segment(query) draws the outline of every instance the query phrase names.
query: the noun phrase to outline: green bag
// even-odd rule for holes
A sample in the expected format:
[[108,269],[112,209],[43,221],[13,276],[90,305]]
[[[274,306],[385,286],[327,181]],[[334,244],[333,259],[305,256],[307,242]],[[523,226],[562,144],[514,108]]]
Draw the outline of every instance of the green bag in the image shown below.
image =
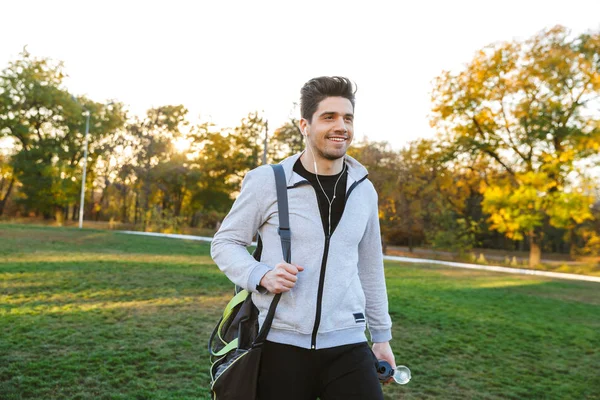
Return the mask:
[[[213,400],[257,400],[257,392],[258,378],[262,348],[271,326],[276,308],[282,293],[274,296],[263,324],[259,332],[258,319],[259,313],[251,298],[251,293],[236,286],[235,294],[226,307],[220,320],[215,327],[210,337],[208,345],[212,363],[210,371]],[[279,221],[279,233],[285,262],[291,263],[291,233],[289,227],[288,202],[285,176],[282,165],[271,165],[275,174],[277,189]],[[259,236],[257,250],[252,254],[256,260],[260,260],[262,249],[262,242]]]

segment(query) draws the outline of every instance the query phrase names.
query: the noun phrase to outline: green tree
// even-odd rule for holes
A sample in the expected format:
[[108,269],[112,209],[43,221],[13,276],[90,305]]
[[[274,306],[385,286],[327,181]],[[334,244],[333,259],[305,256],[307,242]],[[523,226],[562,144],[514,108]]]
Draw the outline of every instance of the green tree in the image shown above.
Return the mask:
[[489,183],[484,189],[484,211],[490,214],[491,227],[513,239],[528,237],[530,246],[530,265],[535,266],[540,260],[542,235],[546,226],[567,227],[592,217],[589,211],[593,198],[581,183],[585,180],[585,174],[578,167],[578,163],[600,150],[600,119],[592,110],[600,92],[600,34],[596,32],[574,36],[568,29],[558,26],[544,31],[525,41],[494,44],[481,50],[463,71],[457,73],[445,72],[435,82],[433,96],[434,124],[440,132],[447,132],[458,151],[474,156],[482,154],[491,160],[498,169],[506,174],[507,179]]
[[[240,155],[245,157],[248,170],[258,167],[263,163],[264,145],[266,126],[266,122],[258,112],[251,112],[246,117],[241,120],[240,124],[233,129],[233,132],[229,133],[232,137],[236,152]],[[242,169],[240,171],[240,179],[245,174],[246,170]]]
[[139,218],[145,231],[152,215],[157,215],[152,209],[153,205],[160,208],[159,213],[165,211],[162,207],[169,204],[170,200],[164,201],[167,189],[165,185],[158,187],[157,183],[163,183],[168,179],[166,175],[169,168],[164,168],[165,164],[172,164],[171,160],[176,153],[174,149],[173,142],[182,136],[184,127],[188,124],[186,119],[187,109],[181,105],[169,105],[148,110],[145,119],[138,118],[127,125],[126,129],[130,150],[133,155],[132,166],[124,166],[122,178],[131,180],[135,186],[135,213],[134,222],[138,222]]
[[10,164],[7,156],[0,154],[0,216],[3,216],[5,206],[7,201],[11,194],[16,180],[14,176],[12,167]]
[[193,146],[197,155],[193,160],[198,170],[196,174],[197,180],[193,189],[192,202],[194,208],[203,212],[209,212],[226,213],[231,206],[235,194],[238,190],[245,173],[249,170],[258,166],[261,161],[260,150],[256,139],[260,132],[260,124],[254,124],[248,126],[243,122],[241,127],[229,132],[225,131],[217,132],[207,125],[202,125],[190,136],[194,139]]
[[412,176],[400,153],[393,151],[387,142],[370,142],[356,143],[349,151],[349,155],[360,161],[369,170],[369,177],[378,192],[380,220],[384,246],[388,244],[406,244],[411,252],[416,242],[420,242],[423,238],[423,222],[421,210],[422,203],[423,185]]
[[272,162],[279,162],[285,158],[300,152],[304,149],[304,141],[300,130],[298,121],[292,118],[280,127],[276,129],[269,141],[269,145],[268,149],[269,153],[269,160]]
[[[22,184],[22,203],[26,209],[37,211],[47,217],[56,212],[61,214],[66,206],[77,202],[77,189],[80,185],[83,150],[85,119],[82,115],[83,108],[91,113],[89,144],[91,158],[95,158],[95,146],[98,141],[111,134],[123,124],[124,118],[121,105],[117,103],[109,107],[81,97],[77,102],[63,86],[63,80],[65,76],[63,64],[44,58],[34,58],[24,51],[20,58],[10,64],[0,75],[0,136],[10,136],[16,140],[16,151],[12,159],[12,166],[16,177]],[[93,169],[89,176],[93,181]]]
[[464,254],[480,243],[478,238],[485,223],[481,203],[483,198],[481,191],[487,177],[488,163],[487,159],[481,155],[474,157],[461,157],[450,144],[438,140],[420,140],[416,142],[415,150],[408,150],[412,154],[416,154],[415,160],[423,165],[419,168],[425,175],[424,181],[429,183],[430,197],[432,201],[428,206],[426,212],[426,234],[433,247],[453,250]]

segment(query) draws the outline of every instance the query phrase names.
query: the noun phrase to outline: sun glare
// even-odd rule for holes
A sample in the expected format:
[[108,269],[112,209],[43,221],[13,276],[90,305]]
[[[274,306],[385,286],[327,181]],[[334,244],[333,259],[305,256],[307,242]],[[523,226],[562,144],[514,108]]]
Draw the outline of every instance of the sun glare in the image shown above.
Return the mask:
[[187,151],[190,147],[190,143],[189,139],[185,138],[177,138],[173,143],[173,145],[176,151],[180,153]]

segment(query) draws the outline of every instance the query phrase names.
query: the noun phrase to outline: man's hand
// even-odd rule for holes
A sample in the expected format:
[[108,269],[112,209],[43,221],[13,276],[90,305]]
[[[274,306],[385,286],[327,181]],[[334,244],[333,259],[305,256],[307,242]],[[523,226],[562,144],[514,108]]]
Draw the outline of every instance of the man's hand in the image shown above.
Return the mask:
[[[377,359],[386,361],[390,364],[392,368],[396,368],[395,358],[389,342],[383,342],[379,343],[373,343],[372,350]],[[386,384],[389,383],[393,378],[390,377],[390,379],[384,383]]]
[[297,273],[305,269],[299,265],[282,262],[276,265],[274,269],[266,273],[260,281],[260,285],[267,289],[270,292],[276,294],[289,291],[294,287],[297,280]]

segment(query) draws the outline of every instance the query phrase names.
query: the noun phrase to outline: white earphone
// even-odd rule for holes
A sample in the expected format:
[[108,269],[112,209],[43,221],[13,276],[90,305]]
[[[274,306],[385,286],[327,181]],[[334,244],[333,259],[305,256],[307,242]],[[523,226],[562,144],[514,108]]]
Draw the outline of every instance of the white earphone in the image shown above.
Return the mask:
[[331,236],[331,213],[332,205],[336,197],[337,186],[346,168],[346,164],[343,163],[342,171],[339,176],[334,185],[333,194],[331,200],[325,191],[319,179],[318,169],[314,152],[311,145],[308,140],[307,129],[305,128],[302,132],[303,136],[306,141],[306,145],[308,149],[312,155],[313,161],[313,165],[315,173],[316,179],[320,188],[327,200],[329,210],[328,214],[328,218],[329,236]]

